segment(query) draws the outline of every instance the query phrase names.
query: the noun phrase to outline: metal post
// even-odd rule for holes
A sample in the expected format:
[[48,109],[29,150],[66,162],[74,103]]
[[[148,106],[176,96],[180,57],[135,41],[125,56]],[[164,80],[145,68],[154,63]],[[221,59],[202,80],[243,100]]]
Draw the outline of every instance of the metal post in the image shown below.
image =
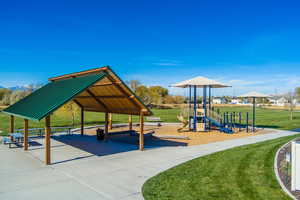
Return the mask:
[[191,130],[191,106],[192,96],[191,98],[192,94],[192,89],[190,84],[189,87],[189,98],[188,105],[189,103],[188,107],[189,105],[188,110],[188,114],[189,126],[189,130]]
[[194,111],[193,126],[193,131],[196,132],[197,130],[197,97],[196,86],[194,86]]
[[206,131],[206,125],[207,111],[207,101],[206,103],[207,99],[206,93],[207,91],[206,90],[207,86],[204,86],[203,89],[203,100],[204,114],[203,120],[204,126],[204,131]]
[[246,116],[246,131],[248,134],[249,130],[249,114],[247,111]]
[[232,131],[233,127],[233,113],[230,113],[230,128]]
[[243,113],[239,112],[239,131],[241,131],[242,121],[242,114]]
[[253,119],[252,126],[252,132],[255,132],[255,105],[256,101],[255,103],[256,99],[257,98],[253,97],[253,114],[252,119],[253,117],[252,121]]
[[[208,86],[209,98],[209,116],[210,118],[212,114],[211,111],[212,113],[211,100],[211,86]],[[209,130],[211,130],[211,123],[209,120]]]

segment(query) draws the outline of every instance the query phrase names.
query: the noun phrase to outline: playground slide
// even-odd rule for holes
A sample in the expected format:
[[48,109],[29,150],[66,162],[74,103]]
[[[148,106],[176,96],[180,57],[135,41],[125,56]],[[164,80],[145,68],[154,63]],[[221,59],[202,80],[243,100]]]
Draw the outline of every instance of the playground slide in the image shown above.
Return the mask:
[[225,127],[217,121],[214,119],[210,117],[206,117],[208,121],[209,121],[213,124],[212,125],[219,127],[221,131],[225,133],[231,134],[234,132],[230,129]]

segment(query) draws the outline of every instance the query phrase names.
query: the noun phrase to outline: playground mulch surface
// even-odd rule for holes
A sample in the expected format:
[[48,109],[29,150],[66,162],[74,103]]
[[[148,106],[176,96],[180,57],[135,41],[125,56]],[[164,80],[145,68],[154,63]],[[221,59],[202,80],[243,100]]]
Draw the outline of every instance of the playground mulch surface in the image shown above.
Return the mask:
[[[184,146],[188,146],[195,145],[205,144],[222,141],[240,138],[257,135],[271,133],[271,130],[262,129],[258,129],[255,133],[243,131],[238,132],[230,134],[223,133],[217,130],[213,130],[209,132],[193,132],[187,131],[179,132],[176,130],[182,126],[178,125],[164,125],[159,127],[157,126],[145,126],[144,131],[145,129],[145,134],[149,133],[153,133],[152,140],[159,141],[157,140],[163,141],[167,141],[174,142],[174,144],[184,144]],[[125,134],[127,130],[128,132],[128,127],[125,126],[123,127],[114,128],[108,132],[113,133],[119,132],[121,136],[123,131]],[[84,134],[95,135],[96,133],[96,129],[87,129]],[[181,137],[185,137],[185,139],[169,138],[165,139],[160,137],[166,137],[168,136],[174,137],[178,136]],[[139,133],[139,127],[134,125],[133,130]],[[149,136],[146,140],[150,140]],[[136,143],[136,141],[133,142]]]

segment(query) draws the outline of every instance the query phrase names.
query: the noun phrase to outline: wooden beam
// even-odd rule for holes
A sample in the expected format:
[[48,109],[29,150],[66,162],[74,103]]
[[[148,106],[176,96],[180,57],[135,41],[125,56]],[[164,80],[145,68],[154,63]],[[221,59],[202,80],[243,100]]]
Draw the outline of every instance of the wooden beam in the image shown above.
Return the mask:
[[107,106],[100,100],[88,89],[85,91],[89,92],[87,93],[92,96],[96,102],[106,109],[107,110],[108,110]]
[[[131,98],[129,97],[123,96],[123,95],[109,96],[97,96],[95,95],[96,98]],[[90,98],[94,98],[90,96],[78,96],[76,98],[81,99]]]
[[139,148],[142,152],[144,149],[144,112],[141,112],[140,115],[140,128],[139,143]]
[[132,115],[129,115],[129,121],[128,119],[129,123],[129,129],[131,132],[132,128]]
[[80,103],[75,99],[72,100],[81,108],[83,108],[83,105]]
[[12,115],[10,115],[10,133],[14,133],[14,116]]
[[[128,97],[129,97],[129,99],[131,103],[139,108],[142,108],[141,105],[138,104],[134,99],[133,97],[132,99],[132,95],[129,96],[128,92],[126,92],[124,88],[123,89],[120,85],[116,85],[116,86],[123,94],[124,95]],[[113,77],[107,73],[106,77],[112,82],[113,82],[115,81]]]
[[81,111],[81,136],[84,135],[84,109],[82,106]]
[[120,81],[116,81],[114,82],[106,83],[94,85],[90,87],[99,87],[108,86],[112,86],[117,85],[122,83]]
[[24,119],[24,150],[27,151],[28,149],[28,119]]
[[112,130],[112,113],[109,113],[109,121],[108,122],[109,130]]
[[50,123],[50,115],[45,118],[45,161],[46,165],[50,165],[51,163],[51,159],[50,144],[51,146],[50,141],[50,136],[51,132]]
[[93,73],[102,72],[100,71],[105,71],[109,68],[106,66],[105,67],[97,68],[89,70],[87,70],[79,72],[68,74],[56,77],[51,78],[47,79],[50,81],[54,81],[62,79],[73,78],[79,76],[85,75]]
[[105,123],[104,136],[105,134],[104,138],[105,142],[108,138],[108,122],[109,118],[108,120],[109,116],[107,115],[109,115],[107,111],[105,114]]

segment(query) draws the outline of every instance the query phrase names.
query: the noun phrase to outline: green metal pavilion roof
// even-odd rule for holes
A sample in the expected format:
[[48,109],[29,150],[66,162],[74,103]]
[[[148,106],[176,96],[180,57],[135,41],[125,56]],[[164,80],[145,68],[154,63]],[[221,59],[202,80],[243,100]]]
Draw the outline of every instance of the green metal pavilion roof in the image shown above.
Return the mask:
[[54,81],[47,84],[21,100],[7,108],[2,111],[8,114],[13,115],[32,120],[38,121],[42,119],[47,116],[66,103],[72,99],[77,95],[98,81],[102,79],[107,75],[104,71],[100,73],[66,79]]

